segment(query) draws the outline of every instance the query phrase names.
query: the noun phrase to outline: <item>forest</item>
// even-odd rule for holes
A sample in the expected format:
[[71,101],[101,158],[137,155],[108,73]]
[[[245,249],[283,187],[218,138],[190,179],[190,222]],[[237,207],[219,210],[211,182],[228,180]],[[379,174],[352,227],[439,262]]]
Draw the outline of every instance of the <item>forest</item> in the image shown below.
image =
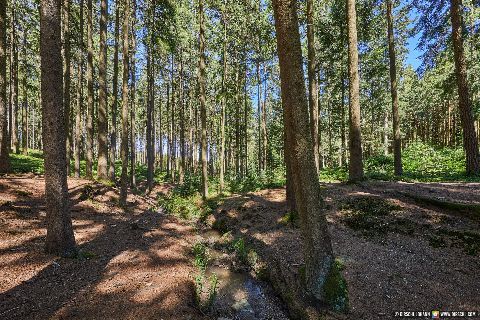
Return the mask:
[[0,0],[0,319],[197,319],[201,320],[338,319],[480,319],[480,0]]

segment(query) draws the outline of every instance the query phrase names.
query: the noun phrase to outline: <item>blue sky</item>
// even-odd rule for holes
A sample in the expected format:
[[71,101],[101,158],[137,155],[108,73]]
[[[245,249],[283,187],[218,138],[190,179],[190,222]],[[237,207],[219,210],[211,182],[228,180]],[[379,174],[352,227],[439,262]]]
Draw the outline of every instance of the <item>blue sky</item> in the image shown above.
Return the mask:
[[406,59],[407,64],[408,64],[412,65],[415,70],[420,66],[422,61],[421,60],[422,51],[417,49],[417,48],[419,41],[420,35],[416,35],[414,36],[409,38],[407,47],[409,52],[408,53]]

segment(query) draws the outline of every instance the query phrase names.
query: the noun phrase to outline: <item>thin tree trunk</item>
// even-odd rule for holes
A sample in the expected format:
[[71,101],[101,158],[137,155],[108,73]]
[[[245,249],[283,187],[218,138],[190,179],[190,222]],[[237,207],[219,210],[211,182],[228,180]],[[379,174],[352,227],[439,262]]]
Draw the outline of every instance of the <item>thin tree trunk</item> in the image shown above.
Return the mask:
[[297,207],[300,218],[304,244],[305,274],[305,283],[307,292],[319,300],[323,300],[325,296],[323,288],[329,274],[333,261],[333,253],[320,191],[320,187],[313,152],[310,125],[308,119],[308,103],[306,95],[302,63],[302,55],[295,0],[274,0],[273,4],[280,70],[282,103],[284,108],[284,118],[287,147],[290,151],[290,162]]
[[1,1],[0,4],[0,173],[7,173],[10,169],[9,151],[8,130],[8,118],[7,113],[8,109],[6,92],[7,86],[6,71],[7,67],[6,50],[6,29],[7,23],[6,8],[7,4],[6,1]]
[[113,74],[113,102],[111,108],[111,112],[112,118],[111,122],[110,139],[110,152],[109,159],[110,157],[109,174],[110,179],[113,183],[115,180],[115,164],[117,144],[117,132],[116,128],[117,123],[118,95],[118,62],[119,50],[118,48],[120,23],[119,18],[120,5],[118,0],[117,0],[115,6],[115,18],[114,41],[114,51]]
[[207,141],[206,114],[205,79],[205,28],[204,15],[203,0],[199,0],[199,23],[200,27],[199,42],[199,79],[200,97],[201,129],[201,151],[202,173],[202,189],[201,191],[203,199],[206,200],[208,196],[208,179],[207,156]]
[[357,36],[356,17],[355,0],[347,0],[347,20],[348,32],[349,88],[350,127],[350,143],[349,147],[350,151],[349,176],[349,181],[356,181],[364,179],[363,162],[362,158],[361,123],[359,84],[358,59],[358,49]]
[[99,96],[97,120],[98,136],[97,144],[98,146],[98,151],[97,176],[99,180],[108,180],[108,146],[107,142],[108,130],[107,107],[107,85],[106,81],[107,61],[107,47],[106,42],[107,36],[108,4],[108,0],[100,0],[100,42],[99,65],[99,73],[98,77],[99,81]]
[[451,0],[451,7],[450,12],[452,27],[452,39],[454,52],[455,70],[459,99],[459,107],[463,132],[463,143],[466,154],[466,171],[467,175],[476,175],[480,173],[480,159],[477,136],[474,125],[474,120],[467,79],[467,68],[464,51],[464,47],[462,35],[462,0]]
[[23,155],[28,155],[28,112],[27,114],[28,105],[27,79],[28,68],[27,59],[27,34],[25,29],[23,35],[23,74],[22,85],[23,95],[22,118],[22,151]]
[[185,160],[185,121],[184,98],[184,93],[183,74],[184,70],[183,57],[183,50],[181,47],[179,53],[180,57],[180,61],[179,82],[180,82],[179,89],[179,93],[180,123],[179,121],[180,126],[179,130],[180,130],[180,153],[181,159],[180,157],[179,176],[179,183],[182,184],[184,183],[185,165],[186,161]]
[[80,21],[79,46],[78,69],[77,75],[78,77],[77,100],[77,105],[75,121],[75,146],[74,150],[75,166],[75,177],[78,178],[80,177],[80,161],[81,139],[81,112],[83,104],[83,72],[84,50],[84,39],[83,35],[84,21],[84,0],[80,0]]
[[315,74],[316,70],[314,23],[314,7],[313,0],[307,0],[307,38],[308,60],[308,73],[309,95],[310,124],[313,145],[312,143],[314,154],[314,158],[317,170],[317,173],[320,167],[319,162],[319,150],[318,127],[318,119],[319,115],[318,111],[317,80]]
[[393,0],[387,0],[387,11],[388,33],[389,49],[390,71],[391,92],[392,100],[392,111],[393,129],[394,169],[395,175],[400,176],[403,174],[403,169],[402,165],[401,152],[402,145],[400,128],[399,105],[397,87],[397,80],[396,59],[394,35],[393,20]]
[[92,0],[87,0],[87,51],[88,49],[87,58],[87,108],[86,131],[87,131],[86,138],[86,179],[93,179],[93,124],[94,102],[93,72],[93,24],[92,15],[93,13]]
[[41,30],[40,35],[41,71],[41,77],[43,137],[45,168],[45,196],[47,212],[47,231],[45,252],[65,256],[71,256],[76,254],[75,241],[70,214],[66,166],[66,149],[64,108],[62,99],[63,95],[62,63],[61,48],[61,0],[41,0],[40,7]]
[[228,65],[227,60],[227,27],[226,4],[226,0],[224,0],[224,3],[222,15],[222,20],[224,29],[223,40],[223,61],[222,84],[221,119],[220,129],[221,133],[220,140],[221,138],[220,147],[219,180],[220,194],[222,194],[224,190],[225,186],[224,180],[225,170],[225,130],[226,114],[227,96],[226,87],[227,69]]
[[[18,52],[16,24],[16,12],[12,11],[12,44],[13,59],[12,72],[13,92],[12,97],[13,107],[12,114],[11,143],[13,147],[13,153],[18,154],[19,152],[18,127],[18,97],[19,93],[18,78]],[[17,2],[13,2],[14,5]]]
[[136,36],[135,32],[136,16],[136,0],[132,0],[132,11],[128,14],[132,14],[131,35],[131,43],[132,47],[130,68],[131,74],[131,84],[130,93],[131,97],[130,106],[130,126],[129,124],[130,132],[130,184],[131,188],[137,188],[136,181],[136,142],[137,138],[136,129],[136,120],[135,122],[136,114],[136,53]]
[[71,52],[70,39],[69,17],[70,13],[70,0],[64,0],[62,4],[63,14],[63,38],[64,48],[63,46],[64,64],[63,76],[64,82],[64,92],[63,96],[65,107],[65,120],[66,136],[67,136],[66,143],[66,153],[67,171],[67,175],[71,174],[70,173],[70,163],[72,142],[71,138],[70,121],[70,110],[71,98],[70,94],[71,76],[71,61],[70,56]]
[[128,158],[129,116],[129,91],[128,87],[129,69],[129,27],[130,5],[129,0],[125,0],[123,23],[122,29],[123,39],[123,46],[122,50],[123,62],[122,95],[122,125],[121,148],[121,157],[122,163],[120,197],[120,205],[124,206],[126,205],[126,201],[128,189]]

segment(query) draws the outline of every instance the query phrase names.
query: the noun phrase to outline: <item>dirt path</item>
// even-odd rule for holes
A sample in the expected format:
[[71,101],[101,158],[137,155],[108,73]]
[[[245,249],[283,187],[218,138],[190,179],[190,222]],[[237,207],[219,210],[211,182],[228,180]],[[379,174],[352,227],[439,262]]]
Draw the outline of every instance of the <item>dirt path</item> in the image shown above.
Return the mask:
[[[344,274],[349,288],[350,311],[345,317],[349,319],[392,319],[395,311],[426,311],[439,310],[462,311],[479,311],[480,307],[480,251],[479,221],[465,214],[460,216],[453,210],[415,201],[407,194],[440,197],[451,202],[477,203],[479,199],[478,184],[422,184],[410,185],[388,182],[368,182],[361,185],[331,184],[325,185],[323,191],[326,202],[335,255],[340,258],[345,266]],[[298,228],[285,221],[286,209],[284,189],[272,189],[244,195],[236,195],[226,200],[215,214],[216,225],[225,230],[232,230],[237,237],[242,237],[259,252],[260,256],[267,262],[280,289],[285,285],[291,288],[298,286],[303,262],[300,232]],[[284,292],[284,297],[289,298],[289,292]],[[383,206],[389,211],[382,214]]]
[[76,239],[84,257],[76,259],[60,259],[42,253],[45,234],[45,211],[43,199],[44,181],[41,177],[0,178],[0,319],[203,319],[194,306],[192,275],[194,271],[189,254],[194,234],[192,228],[181,223],[175,219],[150,209],[150,204],[140,197],[129,196],[130,209],[124,212],[116,204],[118,197],[113,189],[98,184],[86,188],[90,181],[75,179],[69,180],[69,187],[72,198],[72,213]]

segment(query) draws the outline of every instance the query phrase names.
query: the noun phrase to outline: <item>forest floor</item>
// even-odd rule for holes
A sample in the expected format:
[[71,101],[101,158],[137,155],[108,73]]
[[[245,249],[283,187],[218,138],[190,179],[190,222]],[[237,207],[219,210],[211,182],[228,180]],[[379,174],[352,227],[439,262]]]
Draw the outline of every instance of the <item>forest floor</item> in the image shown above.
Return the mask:
[[[287,319],[285,308],[263,277],[250,277],[237,266],[234,274],[228,271],[237,263],[212,245],[213,264],[206,273],[215,272],[219,277],[218,298],[223,304],[214,304],[216,311],[205,315],[199,311],[195,301],[195,276],[198,271],[193,263],[192,245],[200,241],[220,242],[227,236],[245,240],[245,247],[254,248],[259,264],[264,264],[271,281],[275,274],[283,284],[295,286],[301,278],[303,259],[297,218],[287,211],[284,189],[271,189],[245,194],[235,194],[223,199],[207,221],[220,231],[200,230],[196,225],[165,214],[157,208],[155,199],[138,195],[129,196],[127,210],[118,208],[118,194],[115,189],[88,180],[69,179],[74,229],[81,254],[75,259],[58,258],[43,253],[45,233],[44,181],[42,177],[29,174],[0,178],[0,319]],[[326,204],[334,252],[343,265],[343,273],[349,288],[350,310],[339,319],[391,319],[395,311],[480,311],[480,235],[480,183],[410,183],[370,181],[355,185],[339,183],[323,184],[322,189]],[[281,284],[270,281],[289,305]],[[243,296],[232,302],[225,298],[226,293]],[[153,194],[168,192],[168,186],[160,186]],[[233,303],[236,314],[228,310],[226,303]],[[229,286],[228,281],[241,284]]]
[[44,179],[29,174],[0,180],[0,319],[178,319],[178,314],[183,319],[204,319],[195,308],[192,275],[195,271],[191,262],[190,251],[194,236],[192,227],[178,222],[175,218],[152,209],[152,200],[141,196],[130,195],[128,199],[128,209],[124,211],[117,206],[118,194],[114,189],[88,180],[69,179],[69,187],[72,200],[72,216],[76,239],[81,253],[77,259],[58,258],[43,253],[45,230]]

